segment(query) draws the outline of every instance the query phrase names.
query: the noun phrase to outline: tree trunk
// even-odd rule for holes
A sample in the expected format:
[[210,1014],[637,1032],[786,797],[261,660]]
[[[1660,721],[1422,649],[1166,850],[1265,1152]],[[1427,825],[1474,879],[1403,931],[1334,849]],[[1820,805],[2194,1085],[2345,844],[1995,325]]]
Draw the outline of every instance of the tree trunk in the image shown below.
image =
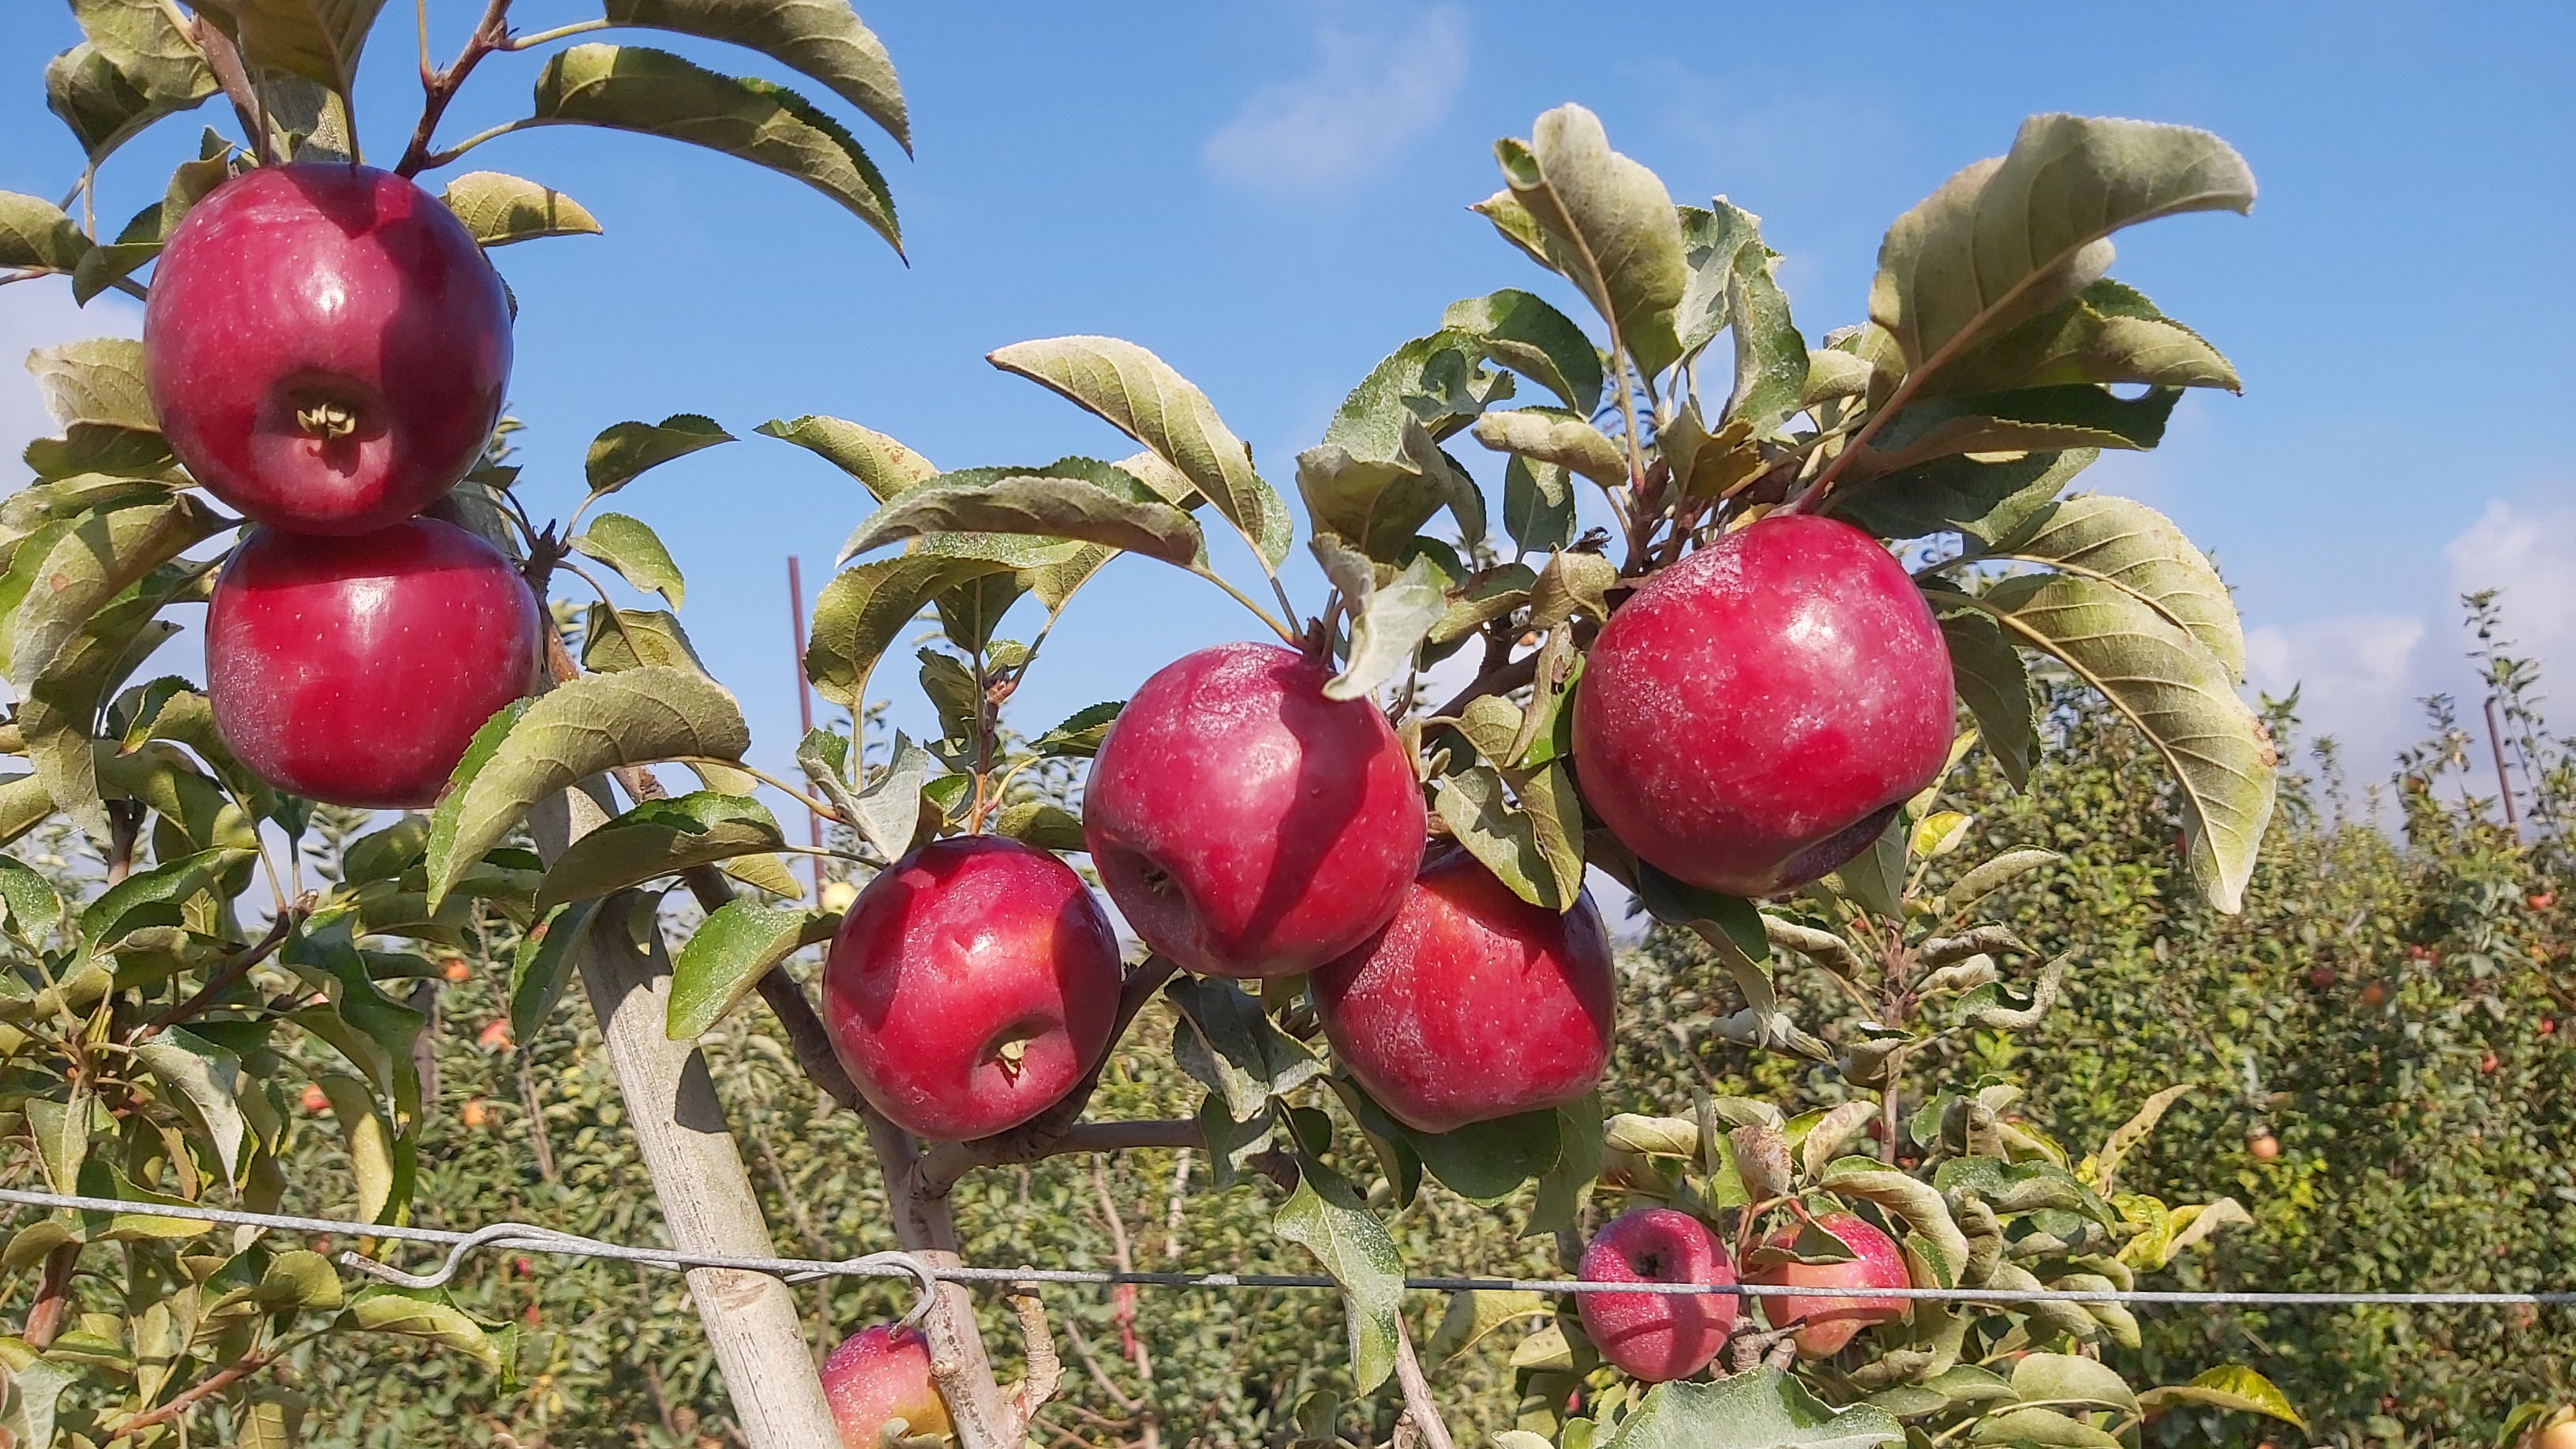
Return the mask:
[[[693,1043],[674,1043],[664,1034],[671,964],[658,930],[640,955],[617,942],[583,942],[573,953],[674,1248],[716,1256],[775,1257],[772,1241],[703,1058]],[[768,1274],[695,1268],[685,1275],[749,1449],[814,1449],[839,1443],[791,1289]],[[550,862],[573,841],[606,821],[604,783],[593,781],[533,810],[529,821],[541,855]]]

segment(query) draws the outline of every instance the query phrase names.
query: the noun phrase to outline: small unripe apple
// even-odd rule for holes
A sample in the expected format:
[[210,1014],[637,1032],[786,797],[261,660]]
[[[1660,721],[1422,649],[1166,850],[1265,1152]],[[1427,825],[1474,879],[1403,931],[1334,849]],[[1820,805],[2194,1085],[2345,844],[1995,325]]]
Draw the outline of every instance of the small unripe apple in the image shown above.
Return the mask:
[[208,693],[218,734],[243,765],[271,784],[292,793],[340,805],[387,810],[432,804],[477,731],[492,715],[528,691],[541,655],[543,618],[531,591],[504,555],[470,532],[435,519],[411,519],[360,537],[321,539],[257,529],[242,542],[214,587],[206,622]]
[[[1606,1360],[1632,1378],[1651,1383],[1688,1377],[1710,1364],[1727,1340],[1739,1313],[1738,1299],[1728,1294],[1680,1295],[1577,1292],[1578,1311],[1585,1333]],[[1578,1277],[1588,1282],[1733,1285],[1737,1280],[1732,1258],[1699,1218],[1671,1208],[1644,1208],[1624,1214],[1599,1230],[1581,1257]]]
[[979,1139],[1022,1123],[1062,1098],[1106,1053],[1123,977],[1117,940],[1109,920],[1083,881],[1055,855],[1005,837],[974,835],[934,841],[873,877],[846,914],[829,953],[823,977],[824,1016],[837,1052],[865,1097],[891,1120],[920,1136],[941,1140]]
[[2265,1131],[2249,1139],[2247,1144],[2249,1153],[2256,1161],[2269,1162],[2279,1159],[2281,1149],[2277,1138]]
[[[1776,1286],[1852,1288],[1904,1288],[1911,1282],[1899,1248],[1879,1229],[1852,1213],[1819,1215],[1814,1222],[1840,1240],[1856,1255],[1852,1260],[1826,1264],[1804,1264],[1788,1259],[1750,1273],[1751,1282]],[[1763,1296],[1760,1301],[1766,1322],[1775,1329],[1800,1324],[1792,1336],[1799,1357],[1817,1359],[1833,1356],[1865,1327],[1903,1317],[1907,1300],[1894,1296],[1791,1295]],[[1782,1253],[1791,1249],[1800,1234],[1794,1225],[1774,1231],[1764,1246]]]
[[1362,944],[1395,914],[1421,861],[1427,819],[1412,761],[1378,709],[1367,699],[1332,701],[1321,693],[1329,675],[1320,662],[1275,645],[1237,643],[1197,651],[1156,672],[1121,710],[1088,774],[1083,809],[1086,842],[1104,888],[1141,940],[1186,970],[1227,977],[1287,976],[1310,971]]
[[1615,989],[1610,941],[1587,892],[1564,914],[1524,901],[1462,849],[1426,865],[1393,920],[1367,944],[1312,974],[1313,1003],[1338,1060],[1386,1111],[1418,1130],[1434,1133],[1574,1101],[1595,1088],[1610,1057]]
[[931,1438],[951,1433],[952,1421],[932,1379],[927,1343],[919,1333],[907,1327],[880,1324],[852,1335],[835,1348],[821,1367],[821,1380],[845,1449],[882,1449],[884,1428],[896,1418],[905,1421],[905,1438]]
[[1907,571],[1871,536],[1834,520],[1800,515],[1769,517],[1731,533],[1650,579],[1616,610],[1589,652],[1575,703],[1573,759],[1585,800],[1619,840],[1670,876],[1709,889],[1750,897],[1777,895],[1825,875],[1872,844],[1904,801],[1931,784],[1946,760],[1953,729],[1953,680],[1943,634]]
[[820,890],[818,902],[822,909],[828,912],[846,912],[856,899],[858,892],[857,887],[848,881],[832,880],[824,883]]
[[296,533],[346,535],[375,531],[418,513],[458,481],[480,456],[498,417],[512,362],[511,321],[502,283],[466,228],[439,200],[406,179],[362,166],[318,163],[260,167],[220,185],[192,207],[157,259],[143,325],[147,386],[169,445],[200,485],[259,522]]

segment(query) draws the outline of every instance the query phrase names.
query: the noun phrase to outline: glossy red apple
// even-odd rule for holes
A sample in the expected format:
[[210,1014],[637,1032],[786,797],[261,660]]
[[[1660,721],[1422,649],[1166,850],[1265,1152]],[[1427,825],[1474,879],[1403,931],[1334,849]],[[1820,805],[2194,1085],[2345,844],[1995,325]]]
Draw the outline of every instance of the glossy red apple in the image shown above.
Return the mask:
[[359,537],[323,539],[256,529],[243,540],[214,587],[206,623],[208,691],[219,736],[245,766],[277,788],[330,803],[367,808],[410,808],[431,804],[478,729],[498,710],[528,692],[541,657],[544,619],[531,592],[509,560],[477,536],[445,522],[418,517]]
[[1089,773],[1084,806],[1085,839],[1104,887],[1141,940],[1188,971],[1228,977],[1283,976],[1313,970],[1364,942],[1396,912],[1421,861],[1427,820],[1411,758],[1369,700],[1332,701],[1323,697],[1323,665],[1278,646],[1238,642],[1192,653],[1152,675],[1121,711]]
[[849,1336],[827,1358],[821,1368],[822,1385],[845,1449],[882,1449],[884,1428],[895,1418],[905,1421],[905,1438],[931,1438],[951,1433],[951,1419],[932,1379],[927,1343],[918,1332],[902,1326],[878,1325]]
[[[1749,1274],[1749,1282],[1774,1286],[1849,1288],[1905,1288],[1911,1282],[1899,1248],[1886,1234],[1862,1218],[1847,1212],[1819,1215],[1814,1221],[1841,1241],[1856,1255],[1852,1260],[1827,1264],[1777,1263]],[[1765,1321],[1774,1329],[1800,1323],[1793,1337],[1798,1355],[1812,1360],[1833,1356],[1866,1326],[1902,1318],[1908,1300],[1898,1297],[1789,1294],[1760,1298]],[[1784,1253],[1795,1243],[1799,1231],[1791,1225],[1773,1232],[1764,1246]]]
[[1953,727],[1953,677],[1941,630],[1906,571],[1871,536],[1838,521],[1798,514],[1757,520],[1656,575],[1616,610],[1589,652],[1574,709],[1575,766],[1585,800],[1619,840],[1665,873],[1691,884],[1748,898],[1777,894],[1820,878],[1870,845],[1905,800],[1930,784],[1946,760]]
[[511,318],[501,281],[465,227],[438,199],[404,178],[358,165],[311,163],[257,168],[218,187],[191,208],[155,263],[143,327],[147,386],[172,451],[212,494],[263,524],[298,533],[348,535],[377,530],[416,514],[459,480],[483,451],[502,404],[512,362]]
[[[1632,1378],[1651,1383],[1689,1377],[1708,1365],[1725,1344],[1740,1311],[1734,1295],[1667,1295],[1577,1292],[1577,1308],[1586,1334],[1605,1359]],[[1670,1208],[1648,1208],[1628,1212],[1599,1230],[1580,1260],[1579,1278],[1589,1282],[1733,1285],[1738,1279],[1728,1253],[1699,1218]]]
[[1523,901],[1469,854],[1457,850],[1424,867],[1398,913],[1372,941],[1312,974],[1314,1004],[1338,1059],[1379,1104],[1408,1126],[1433,1133],[1574,1101],[1595,1087],[1610,1057],[1615,989],[1610,942],[1588,892],[1563,914]]
[[916,850],[873,878],[848,910],[829,954],[823,980],[825,1019],[839,1056],[868,1100],[889,1118],[918,1135],[941,1140],[970,1140],[1007,1130],[1054,1104],[1100,1061],[1109,1044],[1122,977],[1118,942],[1108,918],[1081,878],[1054,855],[1005,837],[975,835],[940,840]]

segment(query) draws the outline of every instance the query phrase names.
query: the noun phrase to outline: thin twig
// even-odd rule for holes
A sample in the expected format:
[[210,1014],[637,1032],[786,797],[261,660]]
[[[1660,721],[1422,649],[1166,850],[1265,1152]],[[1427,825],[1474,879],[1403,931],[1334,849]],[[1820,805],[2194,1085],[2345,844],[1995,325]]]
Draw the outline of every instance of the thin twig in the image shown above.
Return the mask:
[[508,0],[489,0],[484,13],[455,62],[434,74],[424,73],[424,107],[413,134],[396,169],[396,174],[410,178],[433,162],[430,146],[437,124],[465,79],[484,56],[506,44]]
[[309,891],[277,916],[269,931],[260,939],[235,954],[204,986],[189,998],[136,1029],[126,1040],[129,1047],[140,1045],[163,1030],[185,1022],[202,1013],[255,966],[275,952],[313,909],[314,897]]
[[268,1353],[245,1355],[186,1390],[158,1408],[126,1418],[112,1427],[101,1441],[110,1443],[131,1437],[147,1428],[179,1418],[199,1403],[223,1392],[242,1379],[267,1367],[286,1351],[283,1346]]
[[1397,1319],[1394,1373],[1402,1394],[1405,1419],[1411,1423],[1426,1449],[1454,1449],[1454,1443],[1429,1389],[1413,1347],[1408,1326],[1400,1313]]

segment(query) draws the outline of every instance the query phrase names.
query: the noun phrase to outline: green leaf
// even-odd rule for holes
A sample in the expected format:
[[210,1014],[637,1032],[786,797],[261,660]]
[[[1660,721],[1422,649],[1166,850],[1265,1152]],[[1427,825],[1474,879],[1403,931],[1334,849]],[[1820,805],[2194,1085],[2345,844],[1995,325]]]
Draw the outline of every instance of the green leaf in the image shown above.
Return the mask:
[[1445,330],[1409,341],[1385,359],[1347,396],[1330,421],[1323,442],[1298,455],[1298,481],[1314,528],[1347,537],[1371,557],[1396,562],[1419,529],[1443,506],[1457,511],[1463,531],[1482,512],[1474,483],[1452,465],[1438,445],[1512,390],[1511,378],[1482,366],[1482,346],[1463,333]]
[[246,1084],[239,1055],[176,1025],[134,1049],[134,1059],[189,1106],[217,1156],[228,1181],[239,1181],[240,1153],[247,1130],[239,1098]]
[[789,442],[828,460],[862,484],[882,504],[938,476],[939,470],[927,459],[889,436],[840,419],[817,414],[785,421],[772,419],[754,431]]
[[735,439],[712,420],[696,414],[676,414],[655,425],[633,420],[616,424],[599,434],[590,446],[584,463],[588,486],[594,494],[603,496],[620,490],[640,474],[656,466]]
[[1748,961],[1763,962],[1770,959],[1771,950],[1760,912],[1751,901],[1700,888],[1678,880],[1642,860],[1638,862],[1636,886],[1638,900],[1656,921],[1694,931],[1714,944],[1721,939]]
[[890,57],[877,37],[862,23],[847,0],[606,0],[605,17],[614,25],[650,27],[734,43],[758,51],[823,84],[889,132],[909,155],[911,144],[906,107]]
[[1918,397],[1951,392],[1982,392],[2067,383],[2114,383],[2214,387],[2241,392],[2241,381],[2229,361],[2196,332],[2164,316],[2144,294],[2108,278],[2091,283],[2080,295],[2011,328],[1959,358],[1917,388]]
[[1342,1289],[1354,1386],[1362,1394],[1376,1389],[1392,1372],[1401,1326],[1397,1318],[1403,1291],[1403,1267],[1392,1239],[1346,1180],[1320,1162],[1299,1153],[1299,1185],[1274,1216],[1273,1228],[1280,1236],[1307,1249]]
[[1675,324],[1683,358],[1694,358],[1733,321],[1730,293],[1739,256],[1749,247],[1759,248],[1758,218],[1720,197],[1708,208],[1680,205],[1676,210],[1683,243],[1685,282],[1675,312]]
[[1680,356],[1674,318],[1687,276],[1679,217],[1667,191],[1651,170],[1610,148],[1599,120],[1589,110],[1570,104],[1540,115],[1528,143],[1507,138],[1494,145],[1509,191],[1478,209],[1509,199],[1533,223],[1537,251],[1580,290],[1612,328],[1614,350],[1625,352],[1644,376],[1654,376]]
[[611,609],[603,602],[590,605],[585,615],[581,661],[586,671],[607,673],[650,665],[684,668],[703,675],[708,673],[675,615],[667,611]]
[[2140,1409],[2137,1397],[2120,1375],[2096,1359],[2053,1353],[2028,1353],[2012,1366],[2011,1384],[2017,1398],[2026,1403],[2054,1402],[2083,1404],[2134,1415]]
[[1466,1290],[1450,1294],[1442,1321],[1423,1350],[1426,1362],[1436,1367],[1458,1357],[1500,1328],[1522,1320],[1552,1314],[1553,1307],[1545,1295],[1532,1292],[1488,1290]]
[[785,842],[772,812],[750,799],[702,791],[667,799],[644,802],[574,842],[549,868],[536,895],[536,909],[545,910],[574,900],[602,896],[698,865],[776,850]]
[[2180,789],[2191,873],[2215,910],[2235,914],[2275,801],[2277,756],[2262,721],[2237,696],[2225,665],[2194,638],[2125,590],[2082,577],[2032,576],[2006,580],[1977,602],[2019,642],[2053,655],[2112,702],[2163,756]]
[[101,337],[32,350],[25,361],[47,409],[58,426],[91,423],[156,432],[159,425],[145,386],[142,345],[132,339]]
[[437,1295],[389,1287],[372,1287],[361,1291],[351,1302],[337,1325],[345,1329],[391,1333],[425,1340],[469,1354],[489,1370],[499,1370],[499,1350],[485,1330],[469,1316]]
[[880,172],[844,126],[794,91],[754,78],[727,77],[664,51],[585,43],[551,57],[536,82],[533,119],[545,122],[576,122],[682,140],[752,161],[810,185],[857,215],[901,252],[901,240],[893,203]]
[[1728,283],[1735,339],[1735,378],[1722,417],[1752,422],[1756,433],[1768,434],[1803,405],[1810,354],[1791,317],[1789,303],[1775,276],[1779,257],[1757,242],[1741,251]]
[[1513,805],[1505,798],[1503,777],[1492,766],[1478,765],[1433,780],[1434,810],[1451,835],[1521,899],[1560,912],[1572,907],[1573,896],[1567,892],[1549,852],[1543,845],[1531,813]]
[[1473,339],[1491,360],[1550,389],[1574,412],[1588,416],[1598,408],[1604,380],[1599,353],[1579,325],[1544,300],[1523,290],[1505,289],[1484,296],[1452,302],[1443,312],[1442,327]]
[[248,65],[286,72],[318,83],[344,96],[354,90],[363,45],[386,0],[208,0],[200,9],[228,34]]
[[2044,1407],[2011,1408],[1976,1420],[1968,1442],[2036,1446],[2040,1449],[2114,1449],[2122,1443],[2118,1438],[2080,1419]]
[[235,866],[253,859],[253,851],[215,848],[134,873],[87,904],[79,916],[78,931],[84,947],[90,949],[147,924],[175,923],[178,908],[194,895],[214,887]]
[[1827,878],[1851,902],[1887,920],[1900,921],[1904,919],[1902,899],[1905,876],[1907,835],[1902,815],[1891,817],[1886,827],[1869,848],[1839,868]]
[[[302,1442],[304,1422],[310,1406],[308,1398],[294,1389],[271,1385],[253,1389],[245,1397],[236,1419],[235,1442],[237,1449],[293,1449]],[[331,1304],[319,1306],[337,1306],[336,1296]]]
[[[1347,664],[1322,688],[1326,699],[1342,700],[1367,698],[1382,684],[1408,668],[1426,633],[1448,609],[1440,570],[1428,557],[1416,556],[1395,579],[1351,600],[1354,613]],[[1318,553],[1332,545],[1317,539]],[[1360,560],[1361,571],[1367,571],[1366,560]]]
[[919,832],[923,788],[931,766],[929,754],[898,730],[890,748],[888,762],[849,802],[854,818],[848,823],[890,863],[905,856]]
[[2168,215],[2209,210],[2250,211],[2255,182],[2241,157],[2216,136],[2189,127],[2056,114],[2025,120],[2007,157],[1984,160],[1958,173],[1892,225],[1883,242],[1870,302],[1871,320],[1891,334],[1910,368],[1931,372],[1997,334],[2074,298],[2106,273],[2114,251],[2105,238],[2120,228]]
[[1140,482],[1120,491],[1075,477],[1017,473],[988,481],[932,482],[911,490],[872,513],[841,548],[842,560],[897,540],[937,533],[977,532],[1081,540],[1150,556],[1186,568],[1202,554],[1204,546],[1197,523],[1184,511],[1154,498]]
[[762,906],[746,900],[735,900],[712,912],[674,958],[665,1034],[673,1041],[694,1040],[722,1019],[772,967],[798,948],[830,939],[842,920],[837,914]]
[[1980,738],[2008,782],[2017,790],[2025,787],[2038,750],[2037,703],[2022,656],[1992,618],[1975,610],[1954,608],[1941,610],[1937,616],[1950,656],[1956,692],[1977,723]]
[[175,481],[175,463],[164,438],[155,430],[76,422],[65,429],[65,437],[32,439],[21,456],[42,481],[58,482],[89,474],[163,482]]
[[604,902],[598,899],[575,900],[550,910],[536,926],[522,936],[513,958],[510,989],[510,1019],[518,1042],[532,1043],[568,987],[574,963],[571,952],[591,926]]
[[1875,535],[1892,538],[1909,538],[1956,530],[1987,544],[2009,537],[2062,492],[2068,483],[2099,456],[2099,449],[2080,448],[2055,452],[2034,452],[1996,462],[1957,456],[1944,457],[1903,472],[1885,475],[1834,494],[1828,511]]
[[1477,441],[1491,450],[1510,453],[1576,472],[1607,488],[1623,485],[1630,480],[1627,462],[1619,447],[1586,420],[1560,410],[1532,408],[1489,413],[1478,419],[1472,430]]
[[67,1103],[30,1097],[23,1106],[40,1167],[54,1192],[68,1196],[79,1193],[79,1181],[94,1124],[95,1098],[84,1090],[75,1092]]
[[468,753],[434,812],[426,857],[429,901],[433,909],[470,866],[507,834],[536,802],[614,766],[694,757],[737,760],[749,749],[749,734],[734,698],[702,674],[671,666],[648,666],[609,674],[583,676],[526,705],[485,760]]
[[1895,1417],[1867,1403],[1838,1410],[1827,1407],[1781,1369],[1765,1367],[1709,1383],[1679,1382],[1660,1384],[1648,1391],[1642,1405],[1614,1430],[1602,1449],[1872,1449],[1875,1445],[1904,1442],[1905,1434]]
[[2176,1404],[2197,1404],[2264,1415],[2289,1423],[2305,1434],[2309,1426],[2278,1388],[2256,1371],[2239,1363],[2215,1367],[2196,1376],[2189,1384],[2151,1388],[2137,1396],[2141,1413],[2150,1418]]
[[51,1449],[56,1441],[56,1419],[60,1397],[82,1377],[72,1369],[42,1357],[21,1338],[0,1338],[0,1361],[8,1370],[8,1394],[5,1412],[0,1412],[0,1428],[10,1433],[12,1445],[24,1445],[31,1449]]
[[1251,543],[1267,570],[1275,571],[1288,553],[1292,528],[1283,500],[1253,469],[1248,448],[1226,427],[1206,395],[1151,352],[1131,342],[1106,337],[1070,336],[1012,344],[987,355],[994,366],[1042,384],[1119,428],[1176,469]]
[[11,192],[0,192],[0,268],[71,273],[93,246],[75,222],[59,208],[39,198]]
[[191,494],[179,494],[163,502],[147,502],[84,515],[37,556],[32,567],[22,571],[12,559],[12,584],[24,577],[27,589],[10,614],[9,679],[25,693],[55,665],[66,646],[119,594],[225,525],[217,514]]
[[1029,748],[1040,755],[1086,758],[1095,756],[1123,707],[1124,701],[1110,701],[1086,707],[1044,734],[1029,742]]
[[2213,565],[2167,517],[2143,504],[2109,495],[2081,494],[2037,510],[2027,522],[1978,556],[2015,558],[2041,563],[2061,572],[2102,581],[2126,590],[2193,636],[2227,668],[2231,682],[2242,682],[2245,661],[2242,629],[2229,591]]
[[1504,512],[1506,530],[1522,554],[1563,549],[1573,541],[1576,513],[1567,469],[1563,465],[1535,460],[1515,453],[1508,460],[1505,473]]
[[1174,1057],[1185,1071],[1222,1098],[1234,1122],[1254,1121],[1272,1099],[1325,1074],[1324,1063],[1303,1045],[1279,1030],[1262,1011],[1260,1002],[1230,981],[1181,976],[1164,988],[1164,995],[1183,1019],[1174,1034]]
[[538,238],[601,233],[602,228],[591,214],[565,194],[525,178],[479,170],[450,179],[439,196],[443,204],[461,220],[480,245],[489,248]]
[[637,590],[659,593],[675,610],[683,606],[685,585],[682,575],[656,533],[644,522],[623,514],[611,512],[596,515],[585,530],[566,541],[577,552],[614,567]]
[[1567,1230],[1577,1226],[1581,1209],[1581,1193],[1600,1176],[1607,1158],[1600,1096],[1596,1089],[1575,1102],[1555,1108],[1559,1152],[1555,1163],[1538,1180],[1535,1205],[1522,1235],[1529,1236]]
[[1845,469],[1853,483],[1957,454],[2088,449],[2148,450],[2157,445],[2182,390],[2161,387],[2134,399],[2122,399],[2101,386],[2081,384],[1955,397],[1907,406]]
[[52,884],[38,871],[15,858],[0,856],[0,906],[5,906],[7,931],[22,942],[39,946],[60,923],[64,904]]
[[938,595],[959,585],[1017,570],[1015,562],[987,557],[919,551],[857,565],[840,573],[823,590],[815,604],[805,664],[806,674],[821,695],[844,708],[856,709],[877,661],[916,615]]
[[196,47],[179,32],[158,0],[77,0],[71,7],[87,39],[54,58],[44,70],[48,105],[71,129],[94,166],[124,142],[162,117],[194,107],[219,89],[215,76]]
[[1054,804],[1041,801],[1024,801],[1006,807],[995,820],[995,832],[1042,849],[1057,852],[1080,852],[1088,848],[1080,816]]

